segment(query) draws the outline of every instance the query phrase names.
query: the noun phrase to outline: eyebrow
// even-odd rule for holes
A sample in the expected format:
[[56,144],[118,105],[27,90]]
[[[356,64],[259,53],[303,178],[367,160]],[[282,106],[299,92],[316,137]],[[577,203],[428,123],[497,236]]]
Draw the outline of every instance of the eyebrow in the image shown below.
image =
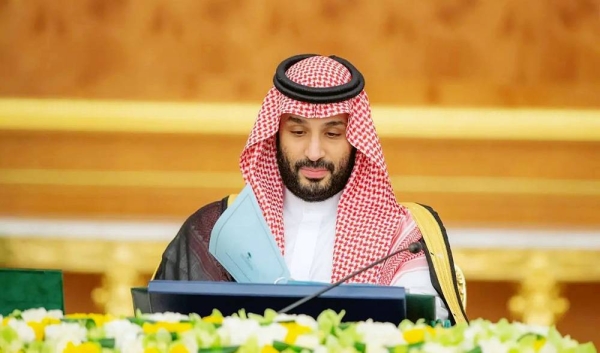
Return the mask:
[[290,116],[289,116],[286,121],[287,122],[292,122],[298,124],[305,124],[305,121],[302,119],[296,117]]
[[[347,123],[341,120],[336,120],[328,122],[324,125],[327,127],[333,127],[341,125],[345,126],[348,124]],[[290,122],[303,125],[307,122],[303,119],[298,118],[293,116],[289,116],[286,122]]]
[[336,121],[331,121],[325,124],[328,127],[333,127],[341,125],[345,126],[347,125],[346,122],[339,120],[334,120]]

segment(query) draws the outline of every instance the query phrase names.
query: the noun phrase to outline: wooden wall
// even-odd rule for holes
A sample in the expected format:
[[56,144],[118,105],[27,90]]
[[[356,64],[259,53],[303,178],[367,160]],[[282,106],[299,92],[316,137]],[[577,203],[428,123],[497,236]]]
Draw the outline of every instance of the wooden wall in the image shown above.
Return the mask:
[[422,1],[400,0],[363,1],[354,0],[300,1],[183,0],[174,2],[166,0],[34,0],[30,1],[4,0],[0,2],[0,95],[47,97],[73,97],[129,99],[222,101],[261,100],[270,85],[275,66],[286,56],[309,52],[339,55],[350,60],[365,73],[369,95],[377,103],[432,105],[600,107],[600,0],[504,0],[488,1],[466,0]]
[[[246,141],[246,136],[217,136],[197,134],[165,134],[92,132],[0,131],[0,214],[20,216],[54,217],[183,219],[202,205],[239,191],[243,184],[238,165],[239,155]],[[600,228],[598,214],[600,202],[600,142],[506,141],[385,138],[382,142],[394,188],[400,200],[421,202],[432,205],[449,226],[476,227]],[[557,218],[557,205],[571,205],[562,208]]]

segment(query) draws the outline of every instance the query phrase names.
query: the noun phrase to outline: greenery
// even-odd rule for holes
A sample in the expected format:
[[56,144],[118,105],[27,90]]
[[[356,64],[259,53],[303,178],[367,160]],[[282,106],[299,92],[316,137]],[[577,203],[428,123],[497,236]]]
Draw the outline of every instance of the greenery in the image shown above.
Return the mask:
[[64,315],[61,311],[38,309],[16,311],[7,317],[0,317],[0,353],[193,353],[327,353],[331,352],[352,353],[465,352],[471,353],[502,352],[567,352],[580,353],[597,352],[592,343],[581,344],[567,336],[563,336],[553,327],[534,327],[504,320],[495,323],[480,319],[450,327],[432,326],[422,322],[405,321],[398,325],[370,321],[349,323],[343,321],[344,314],[328,310],[315,319],[304,315],[278,315],[274,310],[267,310],[263,315],[247,314],[243,311],[225,318],[217,309],[210,316],[184,315],[174,313],[152,314],[137,314],[133,317],[116,317],[111,315],[89,314]]

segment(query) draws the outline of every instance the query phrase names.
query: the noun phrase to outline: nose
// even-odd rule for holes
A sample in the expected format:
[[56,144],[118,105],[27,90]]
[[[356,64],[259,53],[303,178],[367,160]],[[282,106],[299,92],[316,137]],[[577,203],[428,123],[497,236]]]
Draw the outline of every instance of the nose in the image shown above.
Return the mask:
[[312,136],[308,142],[308,145],[306,149],[305,154],[310,161],[317,161],[325,156],[325,154],[322,143],[319,137],[317,136]]

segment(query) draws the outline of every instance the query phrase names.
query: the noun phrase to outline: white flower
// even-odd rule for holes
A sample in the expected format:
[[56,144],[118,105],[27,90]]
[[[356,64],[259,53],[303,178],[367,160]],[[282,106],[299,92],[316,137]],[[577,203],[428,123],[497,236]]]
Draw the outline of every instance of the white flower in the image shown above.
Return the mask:
[[202,342],[203,347],[208,347],[212,346],[219,337],[219,335],[215,335],[204,330],[189,330],[181,333],[182,339],[188,339],[192,340],[197,343]]
[[142,332],[142,328],[138,325],[134,324],[127,320],[113,320],[104,324],[104,330],[107,338],[115,338],[115,348],[121,349],[125,341],[135,341],[138,335]]
[[189,320],[189,316],[178,313],[170,312],[163,312],[165,313],[160,313],[146,314],[142,315],[142,318],[159,322],[171,322],[175,323],[183,321],[187,321]]
[[[183,334],[181,338],[182,343],[186,348],[189,353],[197,352],[199,348],[198,343],[194,335],[187,335]],[[188,331],[186,332],[190,332],[192,331]]]
[[256,321],[252,320],[245,320],[235,317],[227,317],[223,319],[222,326],[217,329],[217,332],[221,339],[229,345],[242,345],[260,328],[260,324]]
[[86,339],[87,331],[85,327],[83,327],[76,323],[62,323],[45,326],[45,339],[47,342],[51,342],[54,347],[54,352],[62,352],[69,342],[71,342],[75,345],[79,345]]
[[516,329],[519,333],[518,336],[525,335],[523,334],[531,333],[541,335],[545,337],[547,337],[549,332],[549,327],[547,326],[535,325],[531,325],[518,322],[514,322],[513,324],[512,322],[512,327]]
[[384,323],[369,321],[358,323],[356,329],[358,334],[362,337],[362,341],[368,346],[380,346],[385,347],[394,346],[406,343],[398,327],[391,323]]
[[[320,345],[314,351],[314,353],[329,353],[333,352],[338,353],[355,353],[357,352],[355,348],[353,347],[336,347],[330,350],[331,349],[326,346]],[[386,350],[386,352],[388,352],[389,353],[390,352]]]
[[479,346],[481,347],[482,353],[504,353],[508,352],[510,347],[506,344],[502,343],[497,337],[492,337],[492,338],[485,340],[483,340],[479,341]]
[[313,330],[318,330],[318,324],[316,320],[312,317],[304,314],[298,315],[278,314],[274,321],[277,322],[294,321],[300,325],[309,327]]
[[315,334],[301,334],[303,335],[299,335],[296,339],[295,345],[304,348],[312,349],[316,349],[320,344],[320,342],[319,337]]
[[136,336],[128,335],[123,337],[122,338],[120,351],[124,353],[144,353],[143,340],[143,336]]
[[31,342],[35,340],[35,333],[33,329],[24,321],[12,318],[8,320],[8,326],[15,330],[17,333],[19,340],[25,343]]
[[464,330],[463,337],[463,346],[473,346],[476,344],[476,340],[482,335],[486,333],[486,332],[485,328],[480,325],[472,325],[468,327]]
[[294,314],[287,314],[283,313],[285,314],[277,314],[277,315],[274,319],[275,322],[285,322],[294,321],[297,319],[298,315]]
[[59,310],[52,310],[48,311],[44,308],[39,308],[35,309],[29,309],[22,312],[21,316],[25,322],[40,322],[46,318],[59,319],[63,318],[63,313]]
[[228,317],[224,319],[221,327],[217,329],[217,333],[227,345],[242,345],[247,342],[250,337],[256,337],[261,347],[268,344],[272,344],[273,340],[283,340],[287,334],[287,329],[283,326],[276,323],[266,326],[261,326],[257,321],[251,320],[245,320],[234,317]]
[[279,324],[270,324],[272,325],[263,326],[259,327],[256,333],[256,337],[258,340],[259,347],[262,347],[266,345],[271,345],[275,340],[279,341],[283,341],[287,334],[288,330],[283,326]]
[[557,348],[553,345],[552,345],[547,342],[541,348],[538,352],[539,353],[556,353],[558,352]]
[[450,347],[444,346],[438,343],[429,342],[424,344],[421,348],[422,352],[427,353],[458,353],[464,351],[457,347]]

